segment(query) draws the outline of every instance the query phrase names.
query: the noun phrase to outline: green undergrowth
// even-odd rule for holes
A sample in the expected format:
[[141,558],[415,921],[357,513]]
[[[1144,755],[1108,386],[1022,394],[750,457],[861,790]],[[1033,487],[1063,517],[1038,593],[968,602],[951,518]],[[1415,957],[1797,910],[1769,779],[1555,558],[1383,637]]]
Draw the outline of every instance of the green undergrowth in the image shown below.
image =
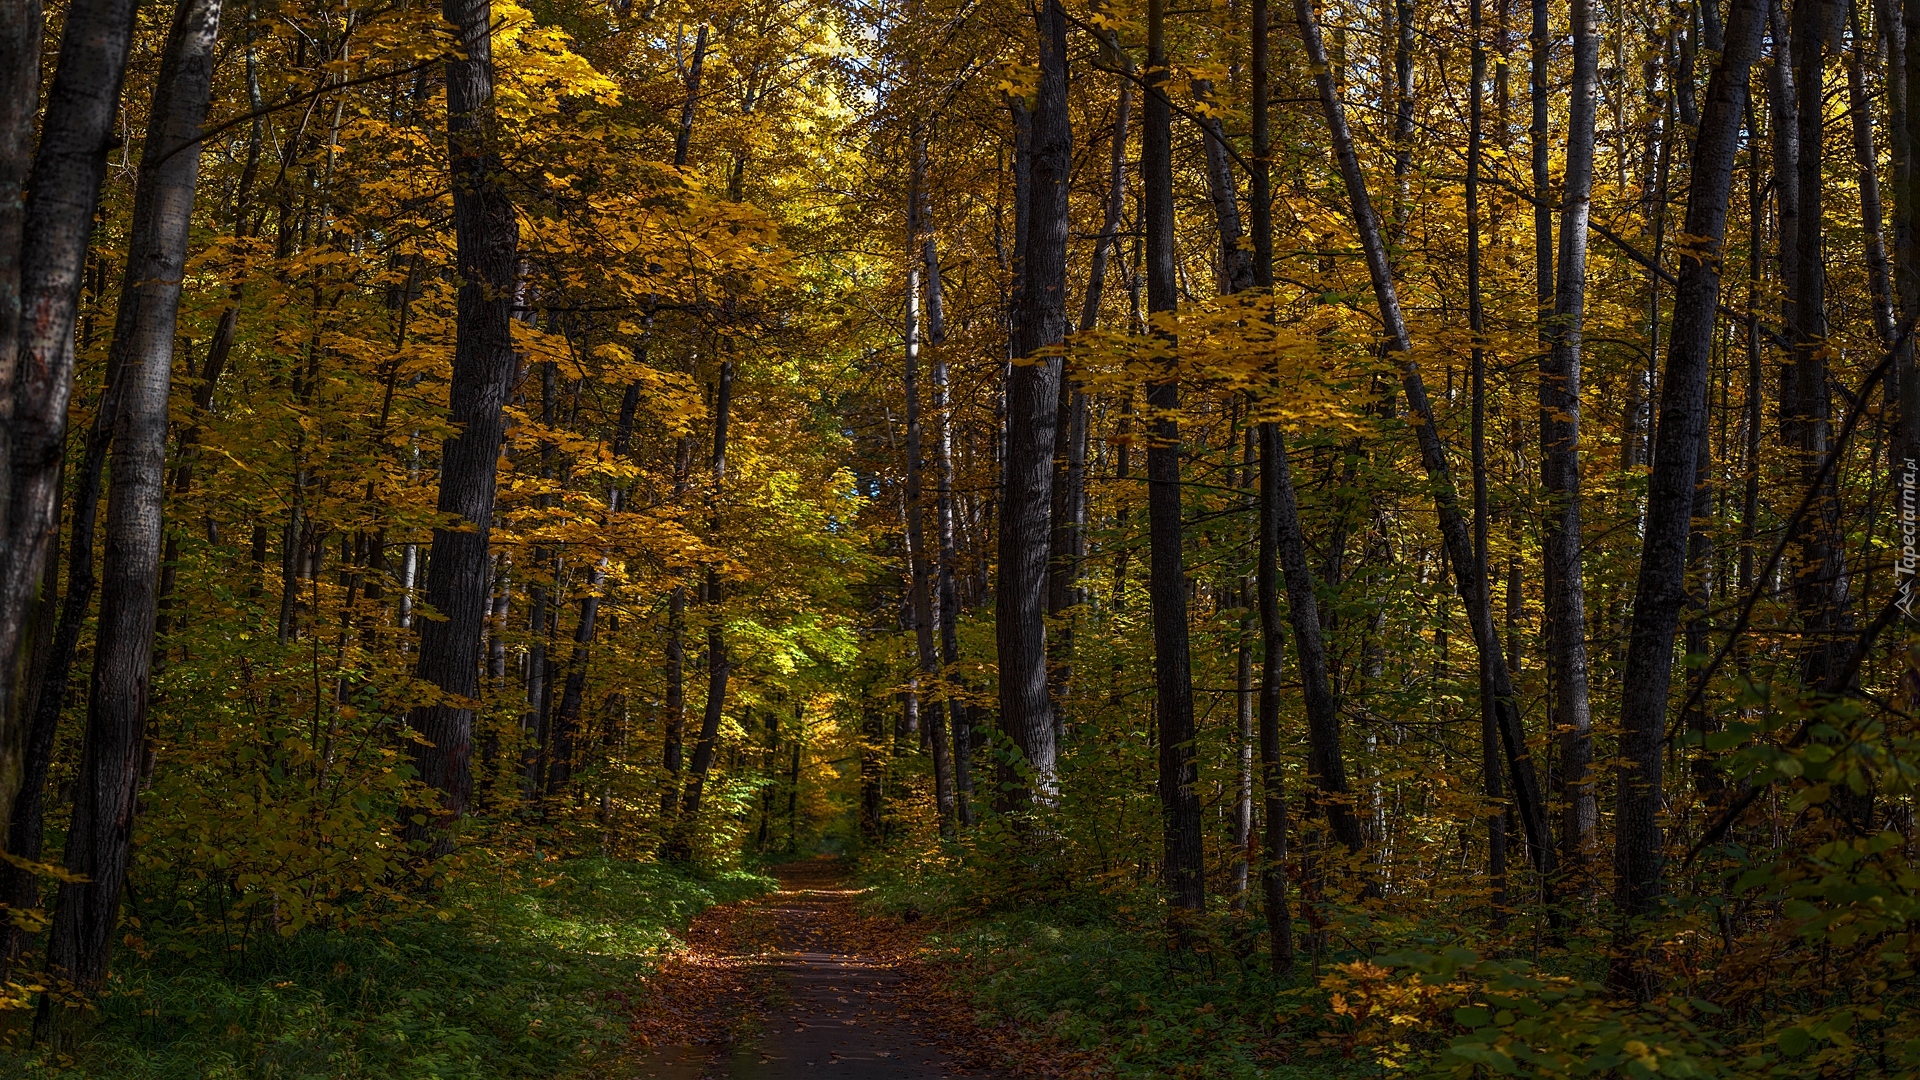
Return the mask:
[[1338,1034],[1327,1029],[1324,995],[1309,978],[1279,979],[1269,971],[1265,952],[1254,951],[1259,929],[1223,913],[1196,929],[1193,951],[1169,950],[1160,906],[1148,892],[1058,889],[1008,902],[1004,893],[989,900],[948,873],[912,873],[870,859],[866,876],[874,903],[884,910],[934,916],[942,927],[927,939],[989,1025],[1005,1019],[1095,1054],[1120,1078],[1202,1078],[1224,1080],[1310,1080],[1382,1076],[1381,1069],[1341,1054]]
[[42,1047],[0,1053],[0,1076],[96,1078],[100,1080],[419,1080],[427,1078],[565,1077],[587,1070],[627,1040],[626,993],[662,950],[673,946],[691,918],[711,905],[762,894],[775,884],[764,876],[738,870],[706,875],[660,865],[586,858],[539,864],[517,874],[448,890],[438,911],[406,919],[379,931],[307,931],[230,961],[125,960],[91,1021],[59,1054]]

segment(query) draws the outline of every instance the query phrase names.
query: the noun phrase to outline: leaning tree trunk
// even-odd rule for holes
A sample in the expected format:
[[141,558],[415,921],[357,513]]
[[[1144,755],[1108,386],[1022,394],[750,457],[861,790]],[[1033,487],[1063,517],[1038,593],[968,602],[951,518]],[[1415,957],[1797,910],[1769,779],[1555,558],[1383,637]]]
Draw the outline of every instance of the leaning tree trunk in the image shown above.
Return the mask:
[[[1425,470],[1432,487],[1443,540],[1481,658],[1488,665],[1505,754],[1513,782],[1515,804],[1526,832],[1536,870],[1547,875],[1557,866],[1550,825],[1509,674],[1491,616],[1490,593],[1486,579],[1475,580],[1470,535],[1417,362],[1409,358],[1401,362],[1402,383]],[[1406,355],[1411,347],[1381,231],[1353,147],[1351,135],[1310,0],[1295,0],[1295,11],[1364,254],[1386,335],[1385,348]]]
[[[17,291],[0,296],[0,330],[12,323],[16,333],[0,340],[0,807],[10,808],[20,785],[27,722],[15,683],[47,553],[59,520],[64,441],[74,367],[74,332],[83,268],[117,120],[119,98],[136,15],[133,0],[79,0],[67,8],[57,66],[40,127],[41,135],[17,221],[17,244],[0,257],[0,290],[17,281]],[[20,63],[3,77],[12,81],[4,107],[4,152],[23,151],[32,125],[40,23],[38,7],[29,0],[8,5],[4,59]],[[18,174],[19,157],[8,157],[7,176]],[[16,203],[8,199],[0,221],[7,222]],[[0,240],[15,225],[0,225]]]
[[[1237,194],[1225,132],[1220,117],[1209,112],[1199,117],[1209,200],[1212,205],[1219,242],[1220,290],[1222,294],[1237,293],[1253,286],[1255,282],[1252,255],[1241,243],[1242,233]],[[1209,106],[1214,104],[1215,90],[1211,80],[1195,79],[1190,82],[1195,100]]]
[[1185,941],[1188,921],[1205,909],[1203,853],[1187,616],[1187,585],[1183,563],[1183,532],[1178,410],[1178,353],[1171,322],[1177,306],[1171,156],[1171,109],[1166,90],[1165,0],[1149,0],[1147,80],[1143,130],[1142,172],[1149,312],[1167,320],[1154,328],[1154,350],[1164,370],[1147,388],[1147,402],[1155,412],[1148,449],[1150,583],[1159,761],[1159,795],[1162,802],[1165,881],[1176,933]]
[[1015,809],[1053,800],[1057,791],[1056,745],[1048,681],[1045,625],[1052,486],[1061,359],[1036,355],[1065,338],[1065,267],[1068,232],[1071,143],[1067,96],[1066,14],[1059,0],[1047,0],[1035,13],[1039,42],[1040,73],[1031,120],[1029,197],[1013,338],[1015,355],[1034,362],[1012,364],[1007,379],[1007,435],[996,593],[1001,725],[1025,761],[1003,787],[1008,807]]
[[409,842],[430,841],[434,856],[451,851],[453,825],[466,813],[471,794],[472,711],[455,702],[476,696],[480,635],[487,613],[488,556],[505,404],[518,368],[510,327],[518,237],[515,209],[506,192],[494,114],[490,0],[444,0],[443,17],[452,25],[464,55],[446,63],[449,155],[452,176],[458,288],[449,416],[459,433],[443,442],[437,510],[460,524],[434,529],[424,599],[442,618],[422,622],[417,675],[450,699],[414,708],[408,720],[423,739],[413,744],[413,762],[421,780],[438,793],[438,806],[408,810],[404,831]]
[[1539,392],[1543,490],[1548,507],[1542,539],[1546,604],[1549,680],[1555,691],[1554,725],[1560,734],[1560,795],[1565,808],[1561,836],[1563,863],[1584,869],[1590,861],[1597,823],[1597,802],[1591,769],[1592,743],[1581,548],[1579,428],[1588,231],[1593,175],[1599,33],[1595,0],[1572,0],[1573,66],[1554,308],[1547,332],[1550,346],[1541,366]]
[[61,886],[49,944],[48,970],[84,988],[102,984],[119,920],[119,902],[129,863],[134,803],[144,745],[162,544],[168,409],[175,329],[200,160],[200,133],[209,104],[221,0],[183,0],[176,12],[158,79],[136,192],[128,254],[109,367],[117,373],[102,589],[87,724],[64,866],[80,878]]
[[[717,566],[708,565],[703,604],[708,610],[707,644],[708,692],[672,847],[674,856],[684,859],[691,856],[691,837],[702,802],[706,779],[713,762],[726,699],[731,668],[721,610],[723,583]],[[711,460],[710,533],[717,537],[720,525],[719,506],[726,475],[726,457],[734,375],[732,360],[722,360],[715,398],[713,450]]]
[[1712,74],[1694,152],[1684,231],[1695,240],[1683,249],[1649,487],[1644,536],[1624,678],[1615,856],[1624,941],[1615,963],[1615,983],[1644,997],[1653,987],[1643,968],[1632,921],[1654,913],[1661,891],[1662,857],[1661,827],[1664,731],[1678,615],[1686,599],[1686,566],[1697,469],[1707,411],[1707,389],[1721,272],[1721,258],[1733,164],[1740,137],[1748,76],[1758,50],[1765,15],[1761,0],[1734,0],[1726,28],[1726,50]]

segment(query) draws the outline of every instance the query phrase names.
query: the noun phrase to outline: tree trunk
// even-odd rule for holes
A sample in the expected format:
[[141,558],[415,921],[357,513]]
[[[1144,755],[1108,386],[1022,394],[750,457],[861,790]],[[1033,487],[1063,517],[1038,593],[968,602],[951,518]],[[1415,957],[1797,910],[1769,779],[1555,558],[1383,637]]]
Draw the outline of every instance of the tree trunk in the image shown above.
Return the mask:
[[[1260,462],[1256,599],[1261,625],[1262,663],[1258,721],[1264,825],[1260,877],[1269,938],[1270,963],[1274,973],[1284,978],[1293,974],[1294,944],[1287,890],[1287,818],[1280,745],[1280,716],[1284,639],[1278,601],[1278,570],[1280,478],[1274,467],[1279,454],[1277,425],[1262,422],[1258,428]],[[1270,167],[1272,153],[1269,114],[1270,78],[1270,18],[1268,0],[1251,0],[1252,66],[1251,77],[1253,154],[1250,181],[1250,208],[1255,286],[1269,290],[1273,283]]]
[[199,136],[208,110],[220,11],[220,0],[184,0],[177,8],[156,86],[137,189],[110,367],[116,374],[111,476],[102,575],[105,585],[98,623],[88,720],[65,856],[65,867],[86,880],[66,883],[60,889],[49,945],[48,969],[89,990],[102,984],[119,920],[119,902],[129,863],[134,802],[144,748],[163,527],[168,406],[174,339],[200,156]]
[[1720,245],[1724,236],[1734,158],[1738,147],[1748,76],[1758,48],[1764,14],[1760,0],[1734,0],[1726,27],[1726,50],[1712,73],[1693,157],[1684,232],[1696,239],[1683,250],[1668,351],[1624,679],[1615,859],[1621,911],[1627,921],[1614,971],[1616,984],[1643,997],[1653,989],[1640,965],[1633,922],[1655,912],[1661,890],[1661,828],[1664,731],[1678,613],[1686,598],[1686,561],[1697,469],[1707,409],[1707,386],[1721,270]]
[[[1220,292],[1225,296],[1254,286],[1252,253],[1241,245],[1242,231],[1235,184],[1225,133],[1221,120],[1210,112],[1201,112],[1199,119],[1209,198],[1212,205],[1219,241]],[[1189,84],[1195,101],[1210,108],[1215,105],[1215,90],[1211,80],[1195,79]]]
[[[0,695],[0,806],[11,807],[20,784],[28,723],[15,681],[28,646],[25,635],[60,512],[62,462],[74,366],[74,332],[83,268],[119,112],[118,102],[135,20],[133,0],[80,0],[66,9],[58,63],[40,126],[41,135],[18,219],[11,219],[16,202],[6,199],[0,222],[18,221],[17,245],[0,258],[0,330],[13,324],[17,335],[0,340],[0,482]],[[11,80],[3,116],[7,176],[18,175],[19,157],[33,124],[32,95],[39,82],[40,11],[30,0],[9,6],[3,47],[21,64],[3,77]],[[14,226],[0,223],[0,241]]]
[[1051,804],[1057,792],[1056,746],[1047,673],[1045,613],[1054,453],[1061,359],[1035,355],[1065,338],[1065,260],[1068,234],[1071,145],[1067,97],[1066,14],[1059,0],[1047,0],[1035,13],[1041,70],[1031,120],[1029,201],[1016,300],[1014,354],[1035,362],[1012,364],[1007,379],[1007,440],[1000,526],[996,626],[1000,681],[1000,723],[1023,759],[1024,772],[1007,777],[1003,787],[1009,808],[1020,809],[1039,801]]
[[1553,315],[1548,327],[1549,351],[1542,365],[1539,392],[1543,485],[1547,511],[1542,541],[1548,624],[1548,676],[1555,693],[1554,722],[1560,737],[1560,796],[1565,806],[1561,837],[1561,860],[1584,880],[1597,825],[1597,806],[1591,766],[1592,744],[1581,546],[1579,427],[1588,230],[1593,176],[1599,33],[1595,0],[1572,0],[1573,68]]
[[[1488,532],[1490,520],[1485,429],[1486,399],[1486,329],[1482,288],[1481,207],[1479,183],[1483,154],[1483,115],[1486,72],[1482,0],[1470,0],[1471,47],[1469,105],[1469,142],[1465,190],[1467,234],[1467,275],[1469,327],[1473,337],[1470,354],[1472,387],[1473,557],[1476,577],[1489,583]],[[1491,668],[1483,654],[1478,665],[1480,701],[1482,785],[1488,834],[1488,878],[1491,889],[1491,924],[1504,927],[1507,885],[1504,825],[1504,788],[1499,755],[1499,720],[1495,706]]]
[[[684,584],[676,584],[669,593],[668,638],[665,648],[666,685],[665,689],[662,763],[667,774],[662,793],[662,821],[671,825],[678,813],[685,721],[685,626],[686,592]],[[687,165],[693,124],[696,114],[709,29],[703,23],[697,36],[695,50],[685,76],[685,89],[675,147],[674,165],[678,168]],[[690,436],[682,435],[677,444],[674,493],[675,502],[684,497],[689,478],[691,450]]]
[[1171,156],[1171,111],[1166,89],[1165,0],[1149,0],[1147,82],[1143,131],[1142,172],[1149,312],[1166,320],[1154,328],[1156,357],[1164,370],[1147,388],[1148,405],[1156,412],[1148,449],[1150,580],[1159,761],[1159,791],[1163,816],[1165,879],[1176,934],[1185,942],[1188,920],[1205,909],[1202,838],[1187,618],[1187,583],[1184,569],[1177,342],[1170,325],[1177,306]]
[[518,239],[516,213],[502,183],[505,167],[496,144],[489,0],[444,0],[443,17],[452,25],[464,56],[447,61],[448,129],[459,286],[449,416],[459,433],[443,442],[437,510],[460,521],[460,526],[435,528],[427,569],[425,601],[444,618],[422,624],[418,676],[453,699],[414,708],[409,721],[422,738],[412,749],[417,774],[439,794],[439,807],[408,810],[405,833],[410,842],[431,840],[430,853],[437,856],[452,850],[452,827],[465,814],[471,794],[472,711],[459,702],[476,696],[480,631],[487,613],[486,578],[504,405],[519,367],[510,331]]
[[[1893,169],[1894,221],[1894,283],[1898,299],[1900,320],[1903,324],[1920,313],[1920,230],[1916,230],[1916,193],[1915,118],[1920,116],[1920,101],[1915,98],[1920,82],[1911,74],[1920,67],[1920,4],[1902,3],[1896,16],[1893,10],[1894,0],[1883,0],[1879,22],[1886,36],[1888,66],[1886,82]],[[1900,344],[1893,371],[1898,401],[1895,455],[1899,461],[1920,457],[1920,380],[1915,371],[1915,346],[1910,336]]]
[[[923,128],[913,134],[911,175],[907,193],[906,298],[905,306],[903,387],[906,417],[906,532],[910,577],[910,592],[919,677],[915,691],[923,695],[933,692],[940,679],[940,663],[935,642],[933,600],[925,538],[922,453],[923,435],[919,395],[920,331],[920,296],[924,264],[923,237],[926,191],[926,137]],[[952,836],[955,811],[950,752],[945,721],[946,695],[941,692],[923,712],[934,769],[936,812],[942,836]]]
[[1883,346],[1892,346],[1897,335],[1891,275],[1885,235],[1883,206],[1878,176],[1878,155],[1874,144],[1872,104],[1866,84],[1866,68],[1873,41],[1862,32],[1859,0],[1847,0],[1851,39],[1847,57],[1847,73],[1851,124],[1874,327]]
[[[681,808],[674,854],[683,859],[691,856],[691,833],[701,806],[705,782],[713,761],[719,729],[722,720],[731,668],[720,605],[722,598],[722,581],[716,566],[707,567],[704,606],[708,608],[707,646],[708,690],[699,733],[689,771],[689,777]],[[726,473],[726,451],[734,375],[732,360],[722,361],[715,398],[713,451],[711,460],[710,531],[717,537],[720,523],[719,506]]]
[[924,248],[928,317],[928,343],[931,348],[931,407],[936,428],[936,529],[939,548],[937,597],[943,671],[952,730],[955,812],[961,826],[973,825],[972,733],[971,714],[962,694],[964,688],[956,668],[959,658],[957,626],[960,602],[956,579],[958,558],[953,486],[953,444],[949,368],[942,346],[945,340],[938,253],[935,236],[929,229]]
[[1797,537],[1803,565],[1795,580],[1796,602],[1812,644],[1807,650],[1803,678],[1807,686],[1822,686],[1846,664],[1848,647],[1841,638],[1851,626],[1844,532],[1841,525],[1837,469],[1820,479],[1821,463],[1828,451],[1831,414],[1827,352],[1823,216],[1824,76],[1825,46],[1832,26],[1833,0],[1802,0],[1793,10],[1792,57],[1799,126],[1798,157],[1800,225],[1795,252],[1797,280],[1788,295],[1790,308],[1787,328],[1794,355],[1797,443],[1804,482],[1821,486],[1813,512],[1802,517]]

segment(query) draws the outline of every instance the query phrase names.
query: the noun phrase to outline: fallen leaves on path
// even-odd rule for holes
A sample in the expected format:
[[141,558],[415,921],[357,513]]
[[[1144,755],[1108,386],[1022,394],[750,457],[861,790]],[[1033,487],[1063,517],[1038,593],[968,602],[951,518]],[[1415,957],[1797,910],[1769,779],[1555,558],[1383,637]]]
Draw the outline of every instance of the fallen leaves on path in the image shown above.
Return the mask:
[[[858,908],[861,891],[848,886],[848,870],[836,859],[820,858],[777,868],[782,892],[755,900],[715,907],[699,916],[689,930],[687,947],[664,958],[660,968],[642,982],[632,1029],[643,1046],[687,1045],[719,1047],[744,1037],[772,1010],[780,991],[766,961],[782,946],[832,954],[860,965],[889,969],[901,978],[888,989],[901,1018],[923,1039],[938,1046],[956,1066],[986,1074],[1047,1080],[1089,1080],[1106,1074],[1093,1053],[1065,1046],[1045,1033],[1007,1021],[989,1023],[957,986],[956,953],[930,945],[928,936],[944,928],[937,922],[868,914]],[[787,902],[797,893],[810,894],[804,909]]]

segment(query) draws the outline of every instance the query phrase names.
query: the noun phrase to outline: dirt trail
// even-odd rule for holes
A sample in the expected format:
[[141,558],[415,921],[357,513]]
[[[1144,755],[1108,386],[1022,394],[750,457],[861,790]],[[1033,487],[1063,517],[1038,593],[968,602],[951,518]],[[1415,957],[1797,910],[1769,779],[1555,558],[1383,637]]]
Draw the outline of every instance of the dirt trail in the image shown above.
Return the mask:
[[951,1001],[933,1002],[925,978],[907,961],[911,937],[898,923],[865,917],[856,911],[845,868],[833,859],[817,859],[777,868],[781,890],[757,901],[717,908],[701,916],[690,930],[688,952],[674,956],[651,980],[639,1004],[638,1035],[654,1048],[643,1052],[630,1077],[663,1080],[940,1080],[944,1078],[1000,1078],[1011,1074],[978,1068],[977,1031],[962,1031]]

